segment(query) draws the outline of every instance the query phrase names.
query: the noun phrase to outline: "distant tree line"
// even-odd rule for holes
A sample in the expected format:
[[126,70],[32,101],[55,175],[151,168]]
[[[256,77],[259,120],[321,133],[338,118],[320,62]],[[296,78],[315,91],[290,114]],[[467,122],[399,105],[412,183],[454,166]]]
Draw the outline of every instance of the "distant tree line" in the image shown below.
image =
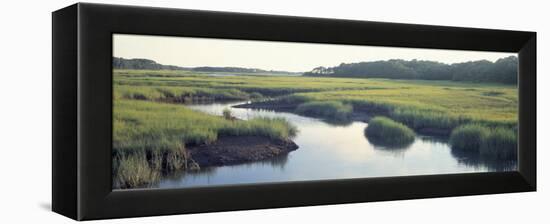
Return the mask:
[[309,72],[304,73],[304,76],[348,77],[361,78],[378,78],[401,79],[441,80],[465,81],[474,82],[490,82],[512,84],[517,83],[517,76],[518,58],[513,55],[508,57],[499,59],[495,62],[484,60],[466,62],[462,63],[448,64],[433,61],[417,60],[413,60],[409,61],[397,59],[382,61],[351,63],[343,63],[338,66],[332,67],[318,67]]
[[208,72],[226,72],[245,73],[252,73],[265,72],[265,70],[258,69],[252,68],[232,67],[210,67],[207,66],[203,67],[196,67],[192,69],[193,71]]
[[290,75],[295,74],[301,74],[299,73],[290,72],[286,71],[266,70],[255,68],[232,67],[213,67],[205,66],[203,67],[198,67],[192,68],[193,71],[204,72],[224,72],[245,73],[262,73],[283,74]]
[[202,67],[196,67],[192,68],[188,67],[182,67],[170,65],[163,65],[149,59],[142,59],[138,58],[134,59],[128,59],[117,57],[113,57],[113,68],[116,69],[157,70],[184,70],[202,72],[223,72],[246,73],[266,73],[277,74],[294,75],[298,75],[302,73],[293,72],[270,70],[266,70],[254,68],[230,67],[210,67],[206,66]]
[[113,68],[118,69],[137,69],[160,70],[189,70],[189,68],[179,67],[180,66],[167,65],[163,65],[156,62],[152,60],[146,59],[142,59],[138,58],[134,59],[126,59],[117,57],[113,57]]

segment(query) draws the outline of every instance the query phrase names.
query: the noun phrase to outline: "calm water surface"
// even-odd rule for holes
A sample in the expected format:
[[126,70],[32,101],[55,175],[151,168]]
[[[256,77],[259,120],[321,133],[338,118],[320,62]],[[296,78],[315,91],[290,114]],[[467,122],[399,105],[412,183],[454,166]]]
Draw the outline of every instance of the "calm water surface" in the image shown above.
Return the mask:
[[299,132],[293,140],[300,147],[289,154],[268,160],[238,165],[204,169],[199,172],[183,172],[162,179],[157,187],[162,188],[174,188],[213,185],[220,185],[271,182],[277,182],[371,177],[438,174],[516,170],[516,164],[490,161],[485,161],[479,158],[455,152],[447,145],[447,140],[424,136],[417,136],[413,144],[400,148],[388,148],[371,144],[363,133],[368,124],[363,122],[355,122],[337,125],[328,123],[319,119],[305,117],[290,113],[230,107],[241,103],[219,103],[200,105],[185,105],[189,108],[211,114],[221,115],[224,108],[230,108],[235,116],[241,119],[250,119],[256,117],[284,117],[298,128]]

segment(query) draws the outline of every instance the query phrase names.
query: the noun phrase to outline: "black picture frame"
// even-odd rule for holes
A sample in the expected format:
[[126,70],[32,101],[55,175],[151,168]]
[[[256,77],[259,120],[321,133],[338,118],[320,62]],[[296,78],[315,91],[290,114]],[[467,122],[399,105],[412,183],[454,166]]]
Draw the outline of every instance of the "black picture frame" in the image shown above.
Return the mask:
[[[536,32],[529,32],[373,22],[202,11],[79,3],[53,12],[53,72],[53,178],[52,207],[53,211],[77,220],[160,215],[267,208],[439,197],[535,191],[536,187]],[[112,33],[259,40],[424,48],[517,52],[519,56],[519,135],[518,170],[513,172],[499,172],[349,179],[256,184],[175,189],[156,189],[113,191],[111,183],[112,111]]]

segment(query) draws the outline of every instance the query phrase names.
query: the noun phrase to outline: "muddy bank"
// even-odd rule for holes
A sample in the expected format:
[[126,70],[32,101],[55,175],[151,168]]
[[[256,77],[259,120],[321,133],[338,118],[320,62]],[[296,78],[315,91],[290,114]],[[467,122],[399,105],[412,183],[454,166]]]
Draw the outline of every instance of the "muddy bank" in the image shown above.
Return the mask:
[[299,148],[292,140],[274,140],[267,137],[259,136],[220,136],[215,142],[208,144],[204,144],[193,146],[189,146],[187,150],[193,161],[202,167],[233,165],[268,159],[291,152]]

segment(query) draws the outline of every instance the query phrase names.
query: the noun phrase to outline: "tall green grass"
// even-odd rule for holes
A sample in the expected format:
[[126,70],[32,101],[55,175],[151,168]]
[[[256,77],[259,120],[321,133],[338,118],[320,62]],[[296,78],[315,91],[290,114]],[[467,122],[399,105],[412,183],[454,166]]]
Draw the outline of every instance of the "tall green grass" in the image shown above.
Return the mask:
[[509,129],[495,128],[491,132],[482,143],[480,149],[480,154],[486,156],[490,156],[499,159],[517,159],[517,137],[516,133]]
[[221,127],[218,131],[218,135],[233,136],[261,136],[268,137],[275,140],[286,140],[293,137],[297,134],[298,130],[296,127],[283,118],[274,118],[258,117],[260,118],[255,118],[245,121],[236,121],[229,125],[227,123]]
[[365,135],[367,136],[368,140],[375,144],[385,146],[403,146],[411,143],[414,141],[415,135],[414,131],[402,124],[385,117],[378,116],[370,120],[368,125],[365,131]]
[[517,134],[512,129],[500,127],[489,127],[478,124],[467,124],[459,127],[453,130],[449,141],[453,149],[478,153],[483,156],[495,159],[515,159],[517,154]]
[[478,152],[481,146],[485,140],[490,134],[491,130],[488,128],[479,124],[469,124],[465,125],[455,128],[451,134],[449,141],[452,147],[458,150],[462,150]]
[[351,105],[342,103],[338,101],[313,101],[309,102],[303,103],[297,107],[295,111],[300,114],[308,116],[320,117],[329,119],[338,120],[347,120],[350,116],[353,111],[353,107]]
[[394,119],[405,124],[410,127],[416,130],[427,129],[425,128],[442,129],[451,130],[467,120],[467,119],[460,116],[453,116],[444,112],[433,110],[429,110],[413,108],[396,108],[390,112],[390,116]]
[[150,184],[155,182],[159,179],[160,175],[159,169],[149,165],[148,161],[145,154],[137,154],[135,155],[126,155],[128,156],[115,157],[113,163],[114,167],[113,184],[113,188],[129,188],[143,186],[149,186]]

